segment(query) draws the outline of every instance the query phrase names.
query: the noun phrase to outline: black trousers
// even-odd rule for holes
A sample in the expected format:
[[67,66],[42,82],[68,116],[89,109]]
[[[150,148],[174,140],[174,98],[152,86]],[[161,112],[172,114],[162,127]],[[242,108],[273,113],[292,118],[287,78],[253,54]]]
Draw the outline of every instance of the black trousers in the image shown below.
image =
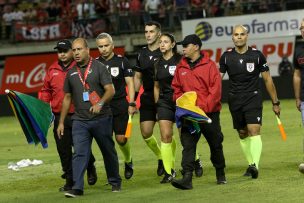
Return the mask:
[[[73,144],[72,137],[72,124],[71,115],[67,115],[67,116],[64,122],[64,135],[60,140],[58,137],[57,130],[59,122],[60,116],[59,114],[55,114],[54,127],[53,131],[54,137],[56,143],[57,151],[59,155],[61,163],[62,169],[64,173],[67,180],[71,180],[73,179],[72,168],[72,155],[73,153],[72,148]],[[93,166],[95,161],[95,158],[91,151],[91,154],[87,168],[90,170]]]
[[225,169],[225,160],[223,152],[223,148],[222,144],[223,140],[223,135],[221,131],[220,120],[219,115],[220,115],[219,111],[214,113],[207,113],[207,116],[212,119],[212,123],[208,124],[209,123],[199,124],[200,128],[200,133],[194,132],[196,133],[191,133],[189,129],[190,129],[192,125],[190,121],[184,120],[182,125],[181,132],[181,143],[183,147],[182,156],[182,167],[185,172],[191,172],[194,170],[194,166],[196,149],[197,144],[202,134],[203,134],[207,141],[209,146],[211,155],[210,159],[213,165],[217,169]]

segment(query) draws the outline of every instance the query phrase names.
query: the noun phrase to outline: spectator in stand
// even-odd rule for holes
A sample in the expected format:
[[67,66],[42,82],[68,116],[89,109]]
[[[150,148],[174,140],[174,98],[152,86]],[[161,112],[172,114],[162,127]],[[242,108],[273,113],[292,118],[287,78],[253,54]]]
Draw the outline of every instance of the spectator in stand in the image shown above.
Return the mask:
[[109,0],[94,0],[95,6],[95,11],[97,15],[98,16],[102,16],[106,15],[109,11]]
[[55,3],[57,2],[52,1],[54,2],[52,2],[47,6],[46,10],[48,14],[49,19],[47,20],[52,21],[56,21],[60,15],[61,13],[61,7],[56,6],[59,5]]
[[142,5],[140,0],[130,0],[129,5],[130,3],[130,14],[131,26],[133,31],[139,31],[140,29],[140,25],[142,24],[141,19],[141,13]]
[[2,38],[2,32],[3,18],[2,19],[3,13],[3,7],[0,6],[0,41]]
[[33,7],[29,7],[26,11],[24,17],[24,21],[25,19],[26,23],[31,23],[35,21],[36,21],[37,17],[37,13],[35,9]]
[[89,10],[88,18],[93,19],[97,18],[96,17],[95,6],[94,0],[88,0]]
[[128,31],[130,28],[130,20],[128,16],[130,8],[129,0],[120,0],[118,4],[117,5],[117,9],[119,12],[119,27],[121,31]]
[[261,1],[259,7],[259,12],[266,13],[268,10],[268,5],[267,1]]
[[4,5],[4,10],[2,18],[3,18],[3,22],[5,27],[5,39],[10,39],[12,27],[13,16],[12,13],[12,7],[10,5],[6,5],[5,7]]
[[48,14],[44,7],[43,6],[39,4],[35,4],[35,6],[34,6],[36,9],[37,15],[37,19],[36,19],[38,23],[42,23],[42,24],[47,22],[48,18]]
[[174,14],[175,12],[177,16],[180,23],[183,20],[185,20],[187,15],[188,1],[189,0],[175,0],[174,3]]
[[191,17],[195,19],[196,18],[204,18],[206,17],[206,13],[207,11],[205,9],[207,2],[206,4],[206,0],[192,0],[190,1],[191,5]]
[[160,5],[159,3],[158,10],[158,22],[162,25],[164,24],[166,16],[166,8],[164,4],[162,2]]
[[76,5],[74,4],[70,4],[70,8],[64,8],[62,11],[61,15],[61,19],[70,20],[70,21],[74,21],[78,19],[78,12],[76,8]]
[[12,18],[13,22],[18,22],[23,21],[24,15],[25,15],[23,11],[22,11],[16,7],[14,7],[14,9],[12,13]]
[[293,67],[291,62],[289,60],[287,55],[285,55],[282,57],[282,61],[279,63],[278,72],[280,76],[286,76],[291,75],[293,71]]
[[212,17],[216,17],[220,16],[220,10],[219,6],[217,2],[213,2],[211,7],[209,7],[209,16]]
[[[243,15],[243,9],[241,1],[236,1],[235,6],[235,10],[234,15]],[[265,12],[267,12],[266,10]]]
[[169,28],[172,32],[174,29],[174,15],[173,10],[174,0],[162,0],[163,3],[162,3],[165,7],[166,16],[164,24],[165,24],[165,26],[169,27]]
[[149,16],[149,18],[153,21],[157,21],[157,23],[159,19],[158,18],[158,9],[160,4],[161,4],[160,0],[147,0],[145,4],[145,10]]
[[87,0],[78,0],[78,3],[76,3],[76,7],[78,14],[78,18],[79,20],[87,18],[87,17],[89,13],[89,3],[88,5]]

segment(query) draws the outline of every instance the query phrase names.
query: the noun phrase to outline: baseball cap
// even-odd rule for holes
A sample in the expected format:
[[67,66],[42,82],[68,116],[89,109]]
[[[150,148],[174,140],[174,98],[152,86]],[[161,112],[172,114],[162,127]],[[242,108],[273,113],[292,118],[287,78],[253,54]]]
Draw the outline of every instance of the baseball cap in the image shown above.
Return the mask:
[[202,42],[200,38],[195,34],[190,34],[192,35],[188,35],[183,39],[184,40],[179,42],[176,44],[185,46],[187,45],[190,44],[198,45],[200,47],[202,46]]
[[56,49],[63,49],[68,50],[72,48],[72,45],[70,41],[66,39],[64,39],[59,41],[58,40],[56,47],[53,48]]

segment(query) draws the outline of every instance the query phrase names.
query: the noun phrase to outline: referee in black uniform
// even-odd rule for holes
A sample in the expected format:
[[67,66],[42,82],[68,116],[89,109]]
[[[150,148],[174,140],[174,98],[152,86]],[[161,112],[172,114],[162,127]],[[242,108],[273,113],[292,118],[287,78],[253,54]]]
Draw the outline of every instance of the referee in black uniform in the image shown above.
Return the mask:
[[236,25],[233,30],[232,40],[233,40],[235,47],[224,52],[220,59],[220,71],[223,77],[227,71],[230,80],[228,101],[229,107],[233,121],[233,126],[238,132],[241,146],[249,165],[244,175],[245,176],[250,176],[255,179],[258,178],[259,163],[262,150],[262,142],[260,133],[260,129],[262,124],[262,95],[259,84],[259,76],[261,74],[268,92],[271,98],[273,105],[273,110],[276,115],[280,115],[280,102],[279,102],[274,84],[269,72],[269,68],[267,64],[265,56],[257,49],[247,46],[248,33],[247,28],[242,25]]
[[[303,126],[304,124],[304,46],[302,45],[303,46],[298,46],[296,50],[295,49],[294,63],[294,67],[293,84],[295,97],[296,105],[297,109],[301,112]],[[299,29],[301,33],[302,38],[304,39],[304,18],[301,22],[300,28]]]
[[135,88],[135,98],[137,98],[138,92],[142,84],[143,86],[144,92],[141,96],[140,100],[141,104],[140,109],[140,125],[141,133],[144,139],[148,146],[154,153],[158,159],[158,165],[157,174],[160,176],[164,174],[164,168],[160,148],[155,137],[153,135],[153,130],[156,120],[156,106],[154,100],[154,95],[153,91],[154,87],[154,64],[157,59],[162,55],[159,49],[159,39],[161,32],[161,26],[158,22],[153,21],[145,23],[145,37],[147,42],[147,46],[143,48],[139,51],[135,68],[134,82]]
[[[135,94],[133,78],[133,71],[129,63],[127,58],[119,55],[114,54],[114,45],[112,37],[107,33],[101,33],[96,37],[96,42],[100,55],[97,59],[105,65],[111,74],[112,79],[115,89],[115,94],[110,103],[111,108],[113,115],[113,131],[114,131],[116,140],[124,156],[125,166],[125,171],[124,175],[126,179],[130,179],[133,174],[133,165],[131,156],[131,152],[129,142],[125,135],[126,130],[128,122],[129,114],[133,115],[136,110],[136,104],[134,101],[134,94]],[[130,102],[127,101],[126,96],[127,96],[126,89],[126,84],[128,89]]]
[[162,56],[156,61],[155,66],[154,96],[157,107],[157,114],[161,137],[161,152],[164,166],[165,170],[165,175],[160,183],[168,183],[172,181],[173,177],[175,177],[175,160],[176,144],[175,140],[173,136],[173,125],[175,121],[175,110],[176,112],[175,103],[173,100],[173,90],[171,86],[176,67],[180,60],[182,56],[179,54],[177,52],[176,42],[174,36],[168,33],[162,33],[160,37],[160,51],[162,52]]

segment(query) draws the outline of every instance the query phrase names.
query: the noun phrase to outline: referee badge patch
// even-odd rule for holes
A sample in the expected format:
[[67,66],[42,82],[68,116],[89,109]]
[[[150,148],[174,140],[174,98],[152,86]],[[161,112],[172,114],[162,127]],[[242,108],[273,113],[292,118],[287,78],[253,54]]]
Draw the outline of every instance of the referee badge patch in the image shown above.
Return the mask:
[[254,70],[254,63],[246,63],[247,71],[249,72],[253,72]]
[[175,72],[176,68],[176,66],[169,66],[169,73],[173,76]]
[[111,67],[111,74],[113,77],[117,77],[119,74],[119,67]]

